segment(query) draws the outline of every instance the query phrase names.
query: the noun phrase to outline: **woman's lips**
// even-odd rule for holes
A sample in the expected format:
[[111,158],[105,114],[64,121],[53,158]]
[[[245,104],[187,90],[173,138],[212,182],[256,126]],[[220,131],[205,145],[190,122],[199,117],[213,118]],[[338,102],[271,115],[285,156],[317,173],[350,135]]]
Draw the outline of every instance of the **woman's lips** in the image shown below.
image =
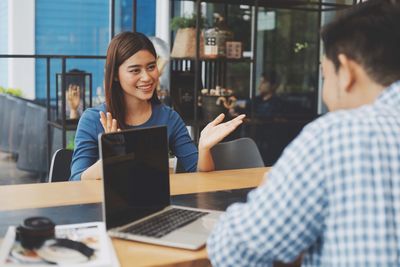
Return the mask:
[[147,85],[143,85],[135,87],[139,90],[143,91],[148,92],[153,90],[153,84],[149,84]]

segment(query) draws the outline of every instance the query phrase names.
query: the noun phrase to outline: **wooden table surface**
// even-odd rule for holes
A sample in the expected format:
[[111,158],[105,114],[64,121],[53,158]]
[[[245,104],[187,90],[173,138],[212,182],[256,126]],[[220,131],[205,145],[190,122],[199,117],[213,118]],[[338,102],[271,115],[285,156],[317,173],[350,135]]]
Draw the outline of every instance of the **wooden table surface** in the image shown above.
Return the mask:
[[[84,181],[80,182],[65,182],[55,183],[14,185],[0,186],[0,211],[8,211],[22,209],[51,207],[89,203],[96,203],[101,202],[103,197],[101,181]],[[113,239],[113,244],[116,250],[120,263],[122,267],[135,266],[206,266],[210,264],[207,258],[206,248],[198,251],[190,251],[186,250],[152,245],[136,242]],[[252,169],[247,169],[209,172],[207,173],[196,173],[172,174],[170,180],[171,194],[174,195],[222,190],[255,187],[262,182],[264,174],[270,168],[256,168]]]

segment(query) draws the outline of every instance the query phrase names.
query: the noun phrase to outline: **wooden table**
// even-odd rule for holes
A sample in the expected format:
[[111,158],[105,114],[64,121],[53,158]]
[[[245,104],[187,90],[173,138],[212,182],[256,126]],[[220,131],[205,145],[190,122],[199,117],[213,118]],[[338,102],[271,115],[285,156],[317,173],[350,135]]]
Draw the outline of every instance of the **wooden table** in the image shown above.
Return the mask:
[[[83,181],[81,182],[69,182],[38,184],[31,184],[0,186],[0,211],[9,211],[22,209],[37,208],[54,207],[87,203],[97,203],[102,201],[102,187],[100,181]],[[209,265],[206,250],[192,251],[145,244],[137,242],[113,239],[113,244],[116,250],[121,266],[205,266]],[[258,186],[263,179],[263,175],[269,168],[255,168],[253,169],[247,169],[223,171],[218,171],[206,173],[175,174],[171,175],[171,194],[174,195],[232,189],[238,189]]]

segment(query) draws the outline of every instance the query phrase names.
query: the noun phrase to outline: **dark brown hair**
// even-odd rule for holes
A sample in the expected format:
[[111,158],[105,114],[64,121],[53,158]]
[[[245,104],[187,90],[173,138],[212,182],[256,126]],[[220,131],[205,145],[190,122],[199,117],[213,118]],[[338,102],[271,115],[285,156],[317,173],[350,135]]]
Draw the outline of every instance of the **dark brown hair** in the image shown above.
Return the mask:
[[[115,36],[111,41],[108,48],[105,66],[105,76],[104,80],[106,104],[107,109],[117,121],[118,123],[118,128],[125,129],[127,126],[125,122],[125,118],[126,112],[123,91],[120,84],[116,79],[118,76],[118,69],[121,64],[133,55],[142,50],[145,50],[149,52],[157,59],[157,55],[154,47],[152,43],[144,34],[137,32],[122,32]],[[156,90],[155,89],[153,95],[150,101],[153,104],[159,104],[160,100],[158,99]]]
[[338,59],[338,54],[343,54],[355,61],[362,66],[370,78],[379,84],[386,86],[400,79],[400,5],[399,0],[369,0],[345,10],[340,13],[335,20],[328,24],[323,28],[321,33],[326,57],[333,62],[336,70],[340,68],[340,63]]

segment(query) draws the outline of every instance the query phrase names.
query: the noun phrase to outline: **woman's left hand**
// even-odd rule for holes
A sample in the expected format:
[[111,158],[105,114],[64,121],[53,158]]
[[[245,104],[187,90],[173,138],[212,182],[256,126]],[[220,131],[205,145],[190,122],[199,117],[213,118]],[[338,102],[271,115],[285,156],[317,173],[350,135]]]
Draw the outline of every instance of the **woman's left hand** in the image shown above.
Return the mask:
[[105,133],[110,133],[114,132],[121,131],[118,127],[117,129],[118,123],[117,125],[117,120],[112,118],[112,116],[110,112],[106,112],[106,114],[103,113],[105,112],[100,111],[100,121],[103,127]]
[[221,114],[211,122],[202,130],[199,141],[199,150],[208,150],[218,143],[237,128],[242,123],[245,116],[244,114],[237,117],[225,123],[221,123],[226,115]]

